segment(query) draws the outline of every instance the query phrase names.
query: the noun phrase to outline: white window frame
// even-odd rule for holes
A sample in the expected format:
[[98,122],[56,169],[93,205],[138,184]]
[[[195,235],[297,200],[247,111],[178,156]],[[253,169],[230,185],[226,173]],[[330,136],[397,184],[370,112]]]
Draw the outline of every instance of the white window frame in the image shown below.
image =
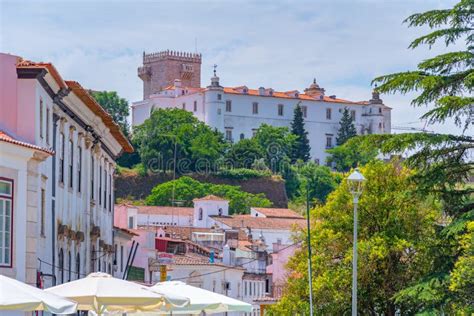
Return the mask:
[[[2,201],[0,208],[0,215],[1,219],[0,226],[0,238],[1,242],[0,251],[0,267],[4,267],[11,268],[13,260],[12,261],[13,251],[13,227],[14,223],[13,219],[14,211],[14,180],[12,179],[0,177],[0,183],[4,183],[9,185],[10,191],[9,193],[0,193],[0,201]],[[7,202],[9,202],[9,216],[6,215],[7,207]],[[7,232],[7,222],[9,224],[9,228]],[[7,261],[6,254],[8,254],[8,259]],[[7,240],[7,235],[8,237],[8,243]]]

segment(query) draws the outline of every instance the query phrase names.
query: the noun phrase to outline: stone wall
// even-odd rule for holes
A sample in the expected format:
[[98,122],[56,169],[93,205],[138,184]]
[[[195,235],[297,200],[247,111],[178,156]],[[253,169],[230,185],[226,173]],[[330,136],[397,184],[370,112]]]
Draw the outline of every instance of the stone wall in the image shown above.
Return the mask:
[[[277,207],[286,208],[288,203],[284,182],[270,177],[254,178],[246,180],[227,179],[213,175],[196,175],[188,175],[198,181],[218,184],[239,185],[242,190],[251,193],[264,193],[267,198],[273,203],[273,207]],[[126,199],[143,199],[150,194],[152,188],[159,184],[172,180],[172,174],[157,174],[148,176],[126,175],[120,175],[115,178],[115,197]]]

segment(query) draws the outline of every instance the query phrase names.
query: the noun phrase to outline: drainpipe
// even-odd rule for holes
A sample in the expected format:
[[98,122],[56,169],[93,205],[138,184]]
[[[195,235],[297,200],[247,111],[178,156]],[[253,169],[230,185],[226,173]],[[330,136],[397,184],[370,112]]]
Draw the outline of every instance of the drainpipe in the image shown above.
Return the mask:
[[[52,193],[52,202],[51,207],[52,207],[51,211],[52,213],[51,220],[52,228],[51,226],[52,250],[52,261],[51,274],[53,282],[53,286],[57,285],[56,284],[55,267],[56,242],[55,244],[56,236],[56,224],[55,207],[56,187],[57,183],[56,182],[56,154],[54,155],[52,157],[52,175],[51,179]],[[56,153],[57,124],[59,119],[59,115],[53,114],[53,136],[52,134],[53,148],[54,152]]]

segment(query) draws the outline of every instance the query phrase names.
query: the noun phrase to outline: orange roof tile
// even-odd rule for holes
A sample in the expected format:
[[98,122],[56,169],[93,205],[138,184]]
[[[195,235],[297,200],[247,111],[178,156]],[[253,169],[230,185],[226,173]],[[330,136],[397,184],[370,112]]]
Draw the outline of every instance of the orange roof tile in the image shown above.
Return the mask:
[[193,201],[208,201],[206,200],[213,201],[227,201],[229,200],[213,195],[207,195],[207,196],[200,198],[193,199]]
[[268,218],[296,218],[300,219],[304,218],[303,216],[290,209],[280,208],[251,208],[263,214]]
[[287,230],[291,230],[296,227],[299,228],[304,228],[306,223],[305,219],[301,218],[301,219],[294,218],[290,219],[286,218],[273,218],[255,217],[248,215],[235,215],[227,217],[211,216],[215,221],[220,222],[230,227],[235,228],[244,228],[249,227],[252,229],[266,229]]
[[51,75],[55,80],[60,87],[61,88],[67,88],[67,86],[65,82],[57,70],[52,63],[38,62],[33,62],[28,60],[20,59],[20,60],[17,64],[17,68],[23,69],[40,68],[46,69]]
[[130,206],[130,208],[136,208],[140,214],[144,214],[167,215],[178,215],[178,214],[182,216],[193,216],[194,209],[190,207],[182,207],[160,206]]
[[131,145],[128,140],[123,134],[119,126],[115,122],[110,114],[98,104],[96,100],[76,81],[66,81],[67,85],[76,96],[80,98],[93,113],[97,115],[102,119],[104,123],[109,129],[112,135],[119,143],[122,147],[124,151],[130,153],[134,151],[133,147]]
[[24,147],[36,150],[41,151],[50,155],[54,155],[54,151],[53,151],[49,149],[32,144],[18,140],[9,135],[3,131],[0,130],[0,141],[6,142]]

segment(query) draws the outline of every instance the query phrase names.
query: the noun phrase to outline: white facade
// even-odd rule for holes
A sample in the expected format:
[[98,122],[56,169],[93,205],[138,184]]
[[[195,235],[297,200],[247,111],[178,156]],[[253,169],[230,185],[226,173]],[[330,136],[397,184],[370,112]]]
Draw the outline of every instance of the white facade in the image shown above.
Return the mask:
[[228,140],[235,142],[244,138],[251,138],[259,127],[263,124],[289,127],[293,118],[294,107],[298,104],[304,108],[305,116],[305,127],[308,133],[311,149],[311,155],[314,160],[324,164],[327,156],[326,149],[335,146],[338,129],[343,110],[346,106],[350,110],[359,134],[373,134],[390,133],[391,129],[391,108],[384,105],[378,94],[374,92],[371,101],[355,102],[339,99],[334,96],[324,96],[324,89],[320,88],[315,82],[306,90],[304,94],[297,91],[279,92],[264,88],[252,89],[245,87],[226,88],[219,86],[219,77],[213,77],[210,87],[200,89],[182,87],[179,80],[175,80],[175,85],[153,95],[146,99],[132,104],[132,122],[134,126],[142,124],[150,115],[152,109],[165,108],[180,108],[191,112],[200,120],[224,134]]

